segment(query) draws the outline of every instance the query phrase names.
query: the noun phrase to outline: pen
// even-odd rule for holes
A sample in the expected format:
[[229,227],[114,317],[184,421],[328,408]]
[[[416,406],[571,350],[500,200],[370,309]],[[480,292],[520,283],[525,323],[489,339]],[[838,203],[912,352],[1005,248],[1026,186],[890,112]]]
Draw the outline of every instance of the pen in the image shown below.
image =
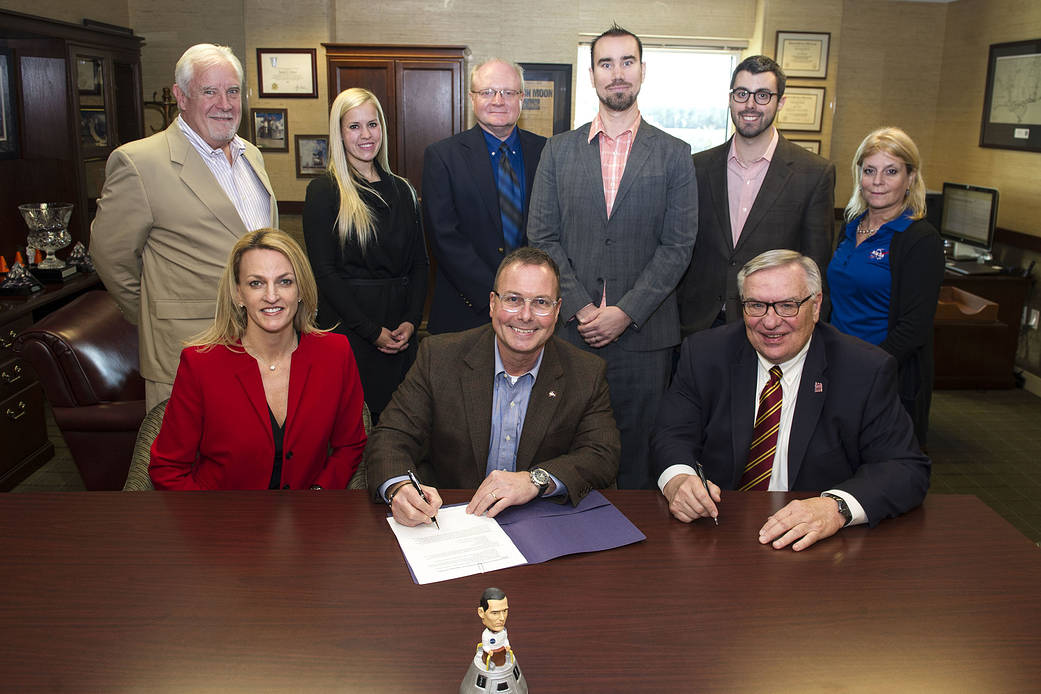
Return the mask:
[[[695,469],[699,478],[703,484],[705,488],[707,493],[711,494],[710,493],[707,480],[704,473],[703,468],[700,462],[695,462]],[[713,518],[715,525],[718,526],[718,516]]]
[[[407,470],[407,474],[412,485],[419,494],[423,501],[429,503],[427,497],[420,487],[418,480],[411,470]],[[439,529],[439,525],[435,515],[431,519],[437,528]]]

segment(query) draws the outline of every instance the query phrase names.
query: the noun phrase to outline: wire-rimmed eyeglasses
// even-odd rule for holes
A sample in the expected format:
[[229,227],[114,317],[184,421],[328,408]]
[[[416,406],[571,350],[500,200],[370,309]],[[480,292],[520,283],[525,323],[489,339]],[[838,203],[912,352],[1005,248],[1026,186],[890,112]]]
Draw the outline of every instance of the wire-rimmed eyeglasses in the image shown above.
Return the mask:
[[739,87],[730,90],[730,94],[735,101],[739,103],[746,103],[750,95],[754,95],[755,102],[759,105],[765,105],[769,104],[773,97],[778,96],[778,92],[774,92],[764,89],[758,90],[754,92],[744,88]]
[[519,312],[526,303],[530,306],[532,313],[539,316],[546,316],[551,314],[553,310],[560,301],[560,299],[551,299],[547,297],[535,297],[531,298],[512,293],[502,294],[492,291],[498,299],[504,310],[511,313]]
[[772,307],[776,315],[788,318],[797,316],[802,305],[815,296],[812,294],[800,300],[788,300],[773,302],[765,302],[753,300],[747,300],[741,302],[742,307],[745,314],[750,317],[762,317],[766,315],[768,309]]
[[523,92],[519,90],[507,89],[490,89],[474,90],[470,90],[470,93],[477,95],[484,99],[492,99],[497,94],[505,99],[510,99],[515,98],[523,94]]

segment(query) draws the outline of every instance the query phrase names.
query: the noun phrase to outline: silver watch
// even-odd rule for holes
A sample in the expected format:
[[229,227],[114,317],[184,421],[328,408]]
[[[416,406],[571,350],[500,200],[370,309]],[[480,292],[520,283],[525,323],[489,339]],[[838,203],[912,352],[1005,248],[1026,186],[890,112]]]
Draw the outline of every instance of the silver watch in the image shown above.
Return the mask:
[[549,473],[541,468],[536,468],[529,470],[530,480],[532,484],[538,487],[538,496],[543,496],[546,492],[550,484],[551,480]]

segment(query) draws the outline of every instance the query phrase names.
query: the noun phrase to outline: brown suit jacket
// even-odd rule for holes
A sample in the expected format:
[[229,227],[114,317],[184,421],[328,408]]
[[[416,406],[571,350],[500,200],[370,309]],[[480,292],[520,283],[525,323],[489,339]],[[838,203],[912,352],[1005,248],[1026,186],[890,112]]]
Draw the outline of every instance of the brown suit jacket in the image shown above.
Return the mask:
[[[106,165],[106,179],[92,228],[90,249],[98,274],[128,320],[139,327],[140,373],[148,380],[172,384],[184,340],[210,326],[214,317],[217,284],[234,243],[248,231],[231,202],[175,121],[164,131],[147,138],[125,144],[111,154]],[[270,195],[272,226],[277,226],[277,206],[260,152],[247,142],[244,155]]]
[[[431,336],[421,342],[416,361],[385,410],[370,437],[365,454],[369,489],[377,502],[379,485],[416,467],[428,453],[435,479],[422,481],[446,488],[476,489],[485,477],[491,427],[494,368],[494,333],[489,325],[462,332]],[[521,471],[540,466],[557,477],[567,488],[570,501],[576,505],[591,489],[608,487],[615,482],[620,454],[619,434],[612,414],[603,360],[554,337],[545,345],[543,360],[531,394],[517,453],[516,470]]]

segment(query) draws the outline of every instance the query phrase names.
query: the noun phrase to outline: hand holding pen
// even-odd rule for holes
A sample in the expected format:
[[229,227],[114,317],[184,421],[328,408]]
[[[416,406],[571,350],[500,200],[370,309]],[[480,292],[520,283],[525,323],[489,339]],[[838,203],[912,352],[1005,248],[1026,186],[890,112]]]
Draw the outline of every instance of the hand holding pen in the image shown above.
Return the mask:
[[[695,470],[706,492],[711,499],[712,495],[710,487],[703,470],[702,464],[699,462],[695,462]],[[718,526],[718,510],[716,510],[716,515],[712,517],[716,526]]]
[[[407,472],[411,485],[418,493],[423,502],[430,504],[430,502],[420,485],[418,480],[410,468]],[[431,520],[439,530],[439,525],[436,516],[436,508],[435,513],[429,516]],[[441,506],[439,502],[437,506]]]

